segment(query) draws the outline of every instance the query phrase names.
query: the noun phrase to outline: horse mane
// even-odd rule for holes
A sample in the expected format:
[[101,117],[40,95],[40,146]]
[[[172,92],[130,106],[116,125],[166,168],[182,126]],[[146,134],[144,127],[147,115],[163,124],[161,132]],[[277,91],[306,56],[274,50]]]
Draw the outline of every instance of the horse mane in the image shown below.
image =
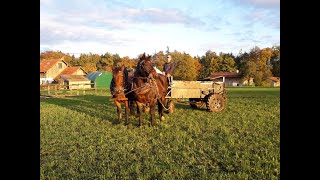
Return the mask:
[[132,82],[131,84],[132,80],[130,83],[129,74],[129,73],[126,67],[125,68],[123,74],[124,72],[124,83],[125,81],[124,86],[125,90],[126,88],[125,92],[127,92],[131,90],[131,86]]

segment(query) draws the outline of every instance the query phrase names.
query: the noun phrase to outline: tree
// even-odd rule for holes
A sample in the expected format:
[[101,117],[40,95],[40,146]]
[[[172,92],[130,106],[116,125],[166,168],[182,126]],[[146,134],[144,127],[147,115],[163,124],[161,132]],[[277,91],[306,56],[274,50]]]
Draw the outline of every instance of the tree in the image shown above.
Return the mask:
[[156,67],[160,70],[163,70],[163,66],[165,63],[166,61],[167,63],[166,53],[165,55],[163,51],[159,51],[159,52],[152,56],[153,62]]
[[166,55],[170,54],[169,46],[167,46]]
[[110,53],[107,52],[103,55],[101,55],[101,58],[97,66],[99,71],[101,70],[106,71],[107,71],[111,72],[111,68],[113,65],[114,64],[113,57]]
[[199,78],[203,78],[207,77],[213,72],[216,70],[217,70],[216,62],[218,57],[215,52],[213,52],[209,50],[209,51],[206,52],[204,56],[201,57],[199,63],[200,61],[201,67],[199,74]]
[[249,53],[247,53],[241,54],[240,61],[240,69],[242,76],[243,79],[248,79],[253,78],[255,85],[260,86],[264,84],[268,77],[272,76],[271,69],[268,65],[268,61],[270,60],[272,53],[271,48],[267,48],[261,49],[259,47],[255,46],[255,47],[251,49]]
[[83,66],[82,66],[84,70],[88,73],[89,73],[97,71],[96,64],[94,63],[86,62],[86,64],[85,62]]
[[201,65],[196,59],[192,58],[189,54],[183,53],[181,53],[175,50],[175,51],[171,53],[173,62],[175,63],[175,68],[173,76],[175,80],[196,80],[198,79],[198,75]]
[[63,57],[64,57],[64,60],[68,63],[70,62],[68,61],[72,59],[70,55],[68,54],[63,53],[60,51],[44,51],[46,52],[41,52],[40,55],[40,62],[45,59],[59,59]]
[[119,55],[120,54],[115,53],[117,54],[114,54],[112,55],[113,59],[113,66],[116,66],[118,63],[119,61],[120,63],[121,59]]
[[218,59],[219,59],[218,64],[219,62],[218,66],[219,65],[218,71],[221,72],[234,72],[236,70],[234,58],[232,55],[233,54],[225,54],[221,52],[220,53]]
[[129,56],[124,56],[126,57],[123,57],[121,61],[116,64],[117,66],[121,66],[124,65],[129,69],[131,69],[136,66],[136,62],[128,57]]
[[270,62],[272,66],[271,70],[274,77],[275,76],[280,77],[280,46],[273,46],[272,49],[272,56],[270,60]]

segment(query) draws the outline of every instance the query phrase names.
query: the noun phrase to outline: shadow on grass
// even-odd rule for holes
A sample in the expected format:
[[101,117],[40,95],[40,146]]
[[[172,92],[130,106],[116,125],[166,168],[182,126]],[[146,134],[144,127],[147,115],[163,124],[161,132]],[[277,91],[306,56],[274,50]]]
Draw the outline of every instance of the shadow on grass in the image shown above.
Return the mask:
[[[80,112],[78,113],[83,113],[96,118],[110,121],[113,124],[120,124],[118,123],[116,107],[113,101],[112,100],[111,96],[103,96],[89,95],[85,95],[83,96],[76,96],[61,98],[55,98],[41,99],[42,102],[46,102],[47,103],[52,104],[75,111]],[[123,109],[123,115],[124,113],[124,107]],[[123,117],[122,120],[124,119]]]
[[[115,125],[119,123],[117,115],[117,109],[110,95],[105,96],[97,95],[85,95],[81,96],[76,96],[61,98],[54,98],[42,99],[40,101],[59,106],[81,113],[103,120],[106,120],[110,122]],[[207,111],[206,107],[202,106],[197,108],[193,108],[187,103],[175,102],[175,109],[181,109],[191,111],[189,110],[202,111]],[[130,124],[137,127],[139,123],[139,119],[136,113],[134,114],[130,114],[129,118]],[[150,116],[148,112],[143,112],[143,125],[150,124]],[[122,120],[121,124],[124,124],[125,120],[125,111],[124,104],[122,104]],[[156,118],[157,124],[159,121],[159,116],[157,112],[157,105],[156,108]],[[172,113],[176,113],[175,111]]]
[[[119,124],[117,112],[117,108],[112,99],[110,95],[109,96],[87,95],[81,96],[76,96],[60,98],[54,98],[42,99],[39,101],[45,102],[49,104],[52,104],[75,111],[79,113],[83,113],[92,117],[108,121],[115,125]],[[137,113],[133,113],[135,114],[130,114],[129,119],[129,124],[135,126],[139,126],[139,121]],[[143,124],[150,124],[149,119],[149,113],[143,112]],[[122,106],[122,119],[121,124],[124,124],[125,120],[125,108],[123,103]],[[157,119],[157,113],[156,116]],[[157,107],[156,110],[157,112]]]
[[188,103],[174,102],[175,106],[175,109],[183,109],[190,110],[203,111],[207,111],[205,104],[204,106],[202,106],[196,108],[192,108]]

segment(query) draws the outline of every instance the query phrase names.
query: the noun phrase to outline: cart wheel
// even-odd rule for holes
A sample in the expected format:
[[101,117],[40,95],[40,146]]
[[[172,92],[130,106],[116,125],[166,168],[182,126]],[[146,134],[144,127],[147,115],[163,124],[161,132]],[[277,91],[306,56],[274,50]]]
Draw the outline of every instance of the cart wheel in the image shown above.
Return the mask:
[[207,96],[206,105],[208,111],[213,112],[219,112],[225,109],[225,99],[220,95],[218,94],[214,94],[212,93]]
[[167,100],[167,104],[166,108],[168,109],[167,112],[168,113],[173,113],[173,112],[175,108],[174,101],[172,100]]

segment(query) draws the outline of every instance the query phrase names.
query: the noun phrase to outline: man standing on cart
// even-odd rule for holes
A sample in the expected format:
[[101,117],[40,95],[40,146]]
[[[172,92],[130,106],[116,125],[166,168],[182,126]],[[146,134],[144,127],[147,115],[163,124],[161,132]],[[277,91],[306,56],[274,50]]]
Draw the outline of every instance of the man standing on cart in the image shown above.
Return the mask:
[[169,84],[170,87],[172,85],[173,77],[174,68],[174,64],[171,60],[171,55],[167,55],[167,61],[163,66],[164,75],[167,77]]

